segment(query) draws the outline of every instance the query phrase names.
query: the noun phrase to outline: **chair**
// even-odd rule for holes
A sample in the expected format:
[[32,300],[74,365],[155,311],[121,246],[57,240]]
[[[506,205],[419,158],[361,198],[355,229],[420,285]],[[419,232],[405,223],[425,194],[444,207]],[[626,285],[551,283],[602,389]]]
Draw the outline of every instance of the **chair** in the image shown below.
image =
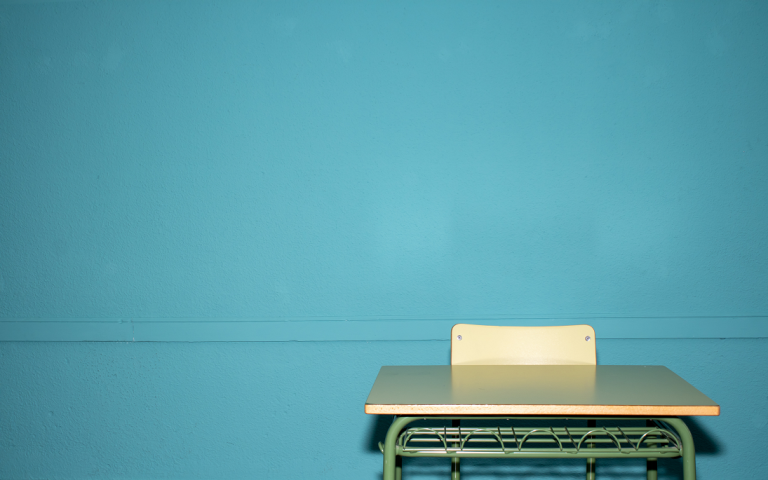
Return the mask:
[[[535,327],[491,326],[464,324],[455,324],[451,331],[451,365],[596,365],[596,343],[594,329],[588,325]],[[460,480],[460,457],[452,457],[451,480]],[[595,480],[595,458],[587,458],[587,480]],[[460,427],[460,421],[454,419],[452,427]],[[588,427],[595,427],[595,421],[588,419]]]
[[482,325],[456,324],[451,331],[451,365],[596,365],[595,331],[590,325],[537,327],[484,326]]

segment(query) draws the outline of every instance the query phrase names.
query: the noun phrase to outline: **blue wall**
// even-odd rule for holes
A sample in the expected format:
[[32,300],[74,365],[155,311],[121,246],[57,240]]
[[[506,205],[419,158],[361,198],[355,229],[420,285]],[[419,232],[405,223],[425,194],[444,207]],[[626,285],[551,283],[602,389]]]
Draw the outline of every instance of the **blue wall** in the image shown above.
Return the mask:
[[[760,2],[275,2],[0,2],[0,478],[246,478],[268,471],[266,478],[375,478],[381,467],[371,439],[382,423],[362,414],[362,405],[380,364],[446,364],[449,326],[460,321],[502,324],[592,323],[598,329],[600,363],[665,363],[723,405],[723,416],[696,422],[703,479],[722,474],[758,479],[759,460],[742,460],[766,433],[768,306],[768,33],[768,4]],[[354,434],[333,437],[340,446],[329,456],[314,443],[299,460],[286,453],[294,435],[276,428],[283,423],[312,430],[340,424]],[[715,430],[744,425],[751,433],[738,437]]]

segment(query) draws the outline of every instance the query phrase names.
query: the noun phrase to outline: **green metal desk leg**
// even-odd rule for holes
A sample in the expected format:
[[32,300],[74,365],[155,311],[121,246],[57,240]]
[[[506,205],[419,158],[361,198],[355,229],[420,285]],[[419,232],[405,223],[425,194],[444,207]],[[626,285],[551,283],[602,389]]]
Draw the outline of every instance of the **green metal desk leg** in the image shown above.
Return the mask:
[[[595,480],[595,476],[596,460],[595,458],[587,458],[586,471],[586,480]],[[588,420],[587,423],[588,428],[596,428],[596,420]],[[589,446],[590,448],[594,448],[594,443],[590,443]]]
[[677,432],[682,442],[683,454],[683,480],[695,480],[696,476],[695,453],[694,443],[690,431],[681,418],[662,418],[662,420],[674,428]]
[[402,456],[396,456],[395,476],[395,480],[402,480]]
[[[657,463],[657,458],[648,458],[646,462],[647,464],[647,480],[658,480]],[[656,438],[655,436],[651,436],[647,442],[648,446],[657,446],[658,444],[651,441],[651,439]],[[654,427],[656,423],[652,420],[646,420],[646,427]]]
[[460,480],[460,459],[457,457],[452,457],[451,460],[452,461],[451,466],[451,480]]
[[657,465],[657,459],[653,458],[647,458],[647,480],[658,480]]
[[[451,480],[460,480],[460,457],[451,457]],[[452,427],[456,428],[460,427],[460,420],[452,420]],[[459,443],[455,443],[451,445],[454,447],[459,447]]]
[[398,436],[405,426],[414,421],[418,420],[418,418],[412,417],[395,417],[395,418],[388,430],[384,444],[383,480],[396,480],[397,463],[396,446],[396,441]]

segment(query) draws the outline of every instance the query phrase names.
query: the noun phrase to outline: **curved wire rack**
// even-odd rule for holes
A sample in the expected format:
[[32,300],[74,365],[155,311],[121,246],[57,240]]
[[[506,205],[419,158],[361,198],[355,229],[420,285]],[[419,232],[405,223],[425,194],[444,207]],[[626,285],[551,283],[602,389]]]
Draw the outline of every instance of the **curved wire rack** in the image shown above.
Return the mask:
[[615,458],[628,456],[651,458],[663,457],[670,458],[682,456],[682,442],[675,433],[660,422],[655,422],[653,426],[634,427],[630,426],[600,427],[570,427],[566,426],[533,428],[529,427],[501,426],[479,428],[455,426],[435,428],[415,427],[404,430],[397,439],[396,446],[398,456],[440,456],[485,457],[494,456]]

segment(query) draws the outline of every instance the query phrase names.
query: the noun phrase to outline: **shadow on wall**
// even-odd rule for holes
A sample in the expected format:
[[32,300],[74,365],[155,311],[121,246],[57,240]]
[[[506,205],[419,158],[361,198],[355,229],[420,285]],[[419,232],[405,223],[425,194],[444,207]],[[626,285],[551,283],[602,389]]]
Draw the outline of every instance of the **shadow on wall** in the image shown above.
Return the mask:
[[366,450],[371,451],[379,451],[378,443],[384,441],[387,431],[393,420],[394,416],[388,415],[369,415],[368,424],[369,425],[366,446]]
[[715,436],[706,430],[701,424],[700,419],[693,417],[686,417],[685,421],[693,437],[697,456],[698,455],[718,455],[724,453],[723,449],[720,443],[715,440]]

